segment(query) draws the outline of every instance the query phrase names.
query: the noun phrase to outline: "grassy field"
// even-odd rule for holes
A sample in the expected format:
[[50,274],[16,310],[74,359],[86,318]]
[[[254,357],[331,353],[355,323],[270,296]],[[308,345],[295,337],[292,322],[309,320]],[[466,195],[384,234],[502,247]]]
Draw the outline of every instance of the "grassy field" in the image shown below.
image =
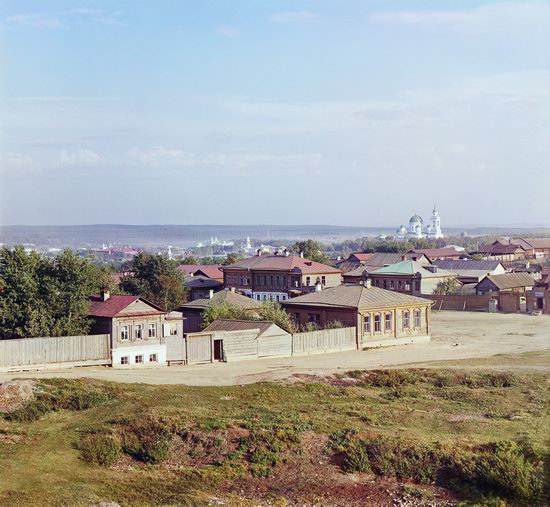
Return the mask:
[[[294,505],[393,505],[395,496],[411,497],[415,506],[429,498],[442,504],[529,505],[544,504],[543,496],[534,497],[503,486],[518,465],[505,461],[511,457],[540,479],[550,428],[548,376],[539,372],[461,371],[453,368],[424,370],[356,371],[329,377],[298,376],[288,382],[228,387],[197,387],[118,384],[86,380],[38,380],[38,396],[0,419],[0,505],[89,505],[109,500],[124,505]],[[422,480],[415,471],[379,467],[380,456],[374,454],[372,442],[392,442],[391,452],[408,453],[429,449],[410,466],[427,468],[425,460],[437,450],[438,466],[458,454],[468,457],[484,451],[495,468],[491,447],[479,447],[492,442],[521,442],[495,458],[504,462],[500,478],[478,479],[463,488],[437,476]],[[348,466],[357,453],[366,465]]]

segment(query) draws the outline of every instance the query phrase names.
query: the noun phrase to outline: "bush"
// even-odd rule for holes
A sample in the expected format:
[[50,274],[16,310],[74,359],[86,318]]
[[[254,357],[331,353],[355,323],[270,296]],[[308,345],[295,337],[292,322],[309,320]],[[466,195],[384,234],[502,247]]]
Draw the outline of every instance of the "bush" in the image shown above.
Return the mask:
[[172,434],[170,426],[162,420],[151,417],[145,417],[145,418],[133,421],[121,430],[122,440],[122,445],[124,452],[143,462],[155,464],[164,461],[167,457],[172,438]]
[[82,436],[78,445],[78,449],[80,450],[82,459],[88,463],[105,466],[109,466],[120,456],[122,449],[120,438],[116,435],[109,433],[101,433],[89,433]]
[[105,387],[95,385],[83,380],[51,379],[43,380],[39,383],[40,390],[35,391],[34,398],[18,409],[3,416],[8,420],[22,422],[32,422],[37,420],[44,415],[50,412],[64,409],[74,411],[84,410],[104,404],[114,397],[113,393]]
[[364,446],[359,443],[349,447],[346,452],[343,464],[344,470],[348,472],[361,472],[370,473],[372,470],[369,458]]

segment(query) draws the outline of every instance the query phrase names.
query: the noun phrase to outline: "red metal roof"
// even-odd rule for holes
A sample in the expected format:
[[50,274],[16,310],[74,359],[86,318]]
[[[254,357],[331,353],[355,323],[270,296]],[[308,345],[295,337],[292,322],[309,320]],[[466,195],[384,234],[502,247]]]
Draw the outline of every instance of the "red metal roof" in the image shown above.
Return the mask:
[[300,271],[305,274],[333,274],[341,273],[341,270],[318,262],[308,260],[296,255],[258,255],[237,262],[228,266],[222,266],[222,271],[235,269],[258,270],[265,270],[290,271],[295,269]]
[[105,302],[100,295],[94,295],[89,297],[90,303],[88,312],[88,316],[97,317],[106,317],[111,318],[115,317],[123,310],[136,301],[140,299],[151,307],[151,313],[157,314],[160,313],[164,313],[160,308],[143,299],[139,296],[129,295],[111,295]]
[[206,276],[213,279],[223,279],[223,274],[220,269],[220,265],[198,265],[186,264],[182,264],[178,266],[179,270],[186,275],[195,275],[199,271],[203,273]]

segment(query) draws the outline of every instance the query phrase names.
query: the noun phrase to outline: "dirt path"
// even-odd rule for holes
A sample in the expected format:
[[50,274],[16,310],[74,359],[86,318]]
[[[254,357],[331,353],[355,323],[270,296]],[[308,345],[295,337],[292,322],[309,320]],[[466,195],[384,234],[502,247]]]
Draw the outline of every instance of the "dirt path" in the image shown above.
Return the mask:
[[[514,314],[496,314],[465,312],[433,312],[432,342],[427,344],[403,346],[357,352],[348,352],[300,357],[199,365],[137,370],[122,370],[94,367],[66,370],[53,370],[0,375],[0,382],[16,378],[64,377],[69,378],[87,377],[121,382],[158,384],[213,385],[232,385],[284,379],[296,373],[324,375],[354,369],[372,369],[404,365],[424,365],[429,366],[429,362],[481,358],[500,354],[513,355],[550,349],[550,316],[533,316]],[[549,366],[541,365],[543,370]]]

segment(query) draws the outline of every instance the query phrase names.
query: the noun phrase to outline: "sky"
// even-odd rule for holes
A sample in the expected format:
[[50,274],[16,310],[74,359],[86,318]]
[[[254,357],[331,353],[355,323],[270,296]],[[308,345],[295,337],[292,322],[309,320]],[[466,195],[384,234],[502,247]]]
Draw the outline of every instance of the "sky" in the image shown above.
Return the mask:
[[444,225],[550,224],[550,1],[308,0],[102,0],[1,0],[0,5],[0,224],[323,224],[369,226],[398,226],[416,212],[427,218],[436,203]]

